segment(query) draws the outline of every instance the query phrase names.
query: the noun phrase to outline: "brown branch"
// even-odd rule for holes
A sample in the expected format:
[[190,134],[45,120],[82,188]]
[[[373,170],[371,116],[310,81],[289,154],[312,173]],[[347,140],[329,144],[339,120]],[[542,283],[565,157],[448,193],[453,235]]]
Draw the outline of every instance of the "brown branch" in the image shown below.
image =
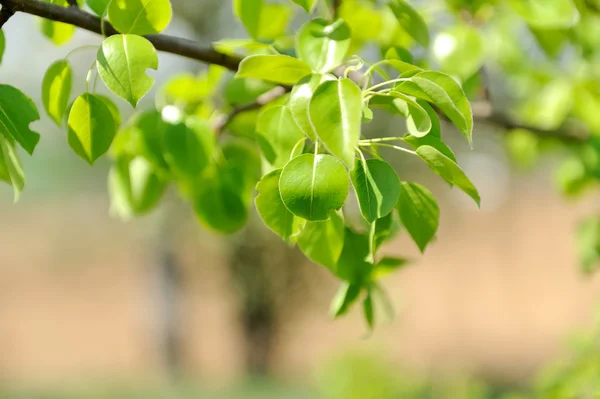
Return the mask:
[[507,131],[519,129],[527,130],[534,134],[541,139],[554,139],[562,142],[574,144],[583,143],[587,141],[590,135],[589,131],[582,126],[568,121],[558,128],[552,130],[540,128],[515,121],[507,115],[493,110],[489,103],[475,103],[472,105],[475,124],[481,124],[499,128]]
[[254,102],[233,108],[230,112],[217,120],[214,127],[217,134],[222,133],[225,129],[233,120],[237,116],[242,113],[258,109],[276,100],[292,90],[292,86],[277,86],[272,89],[259,96]]
[[[100,18],[77,7],[64,7],[38,0],[0,0],[3,8],[1,12],[6,9],[38,16],[47,19],[72,25],[102,35],[103,31]],[[202,46],[197,42],[186,39],[163,34],[145,36],[154,46],[157,50],[212,64],[220,65],[233,71],[237,71],[241,58],[221,53],[209,47]],[[119,33],[106,21],[104,27],[104,33],[108,36]]]
[[5,5],[4,4],[0,10],[0,30],[6,22],[14,15],[14,13],[11,8]]

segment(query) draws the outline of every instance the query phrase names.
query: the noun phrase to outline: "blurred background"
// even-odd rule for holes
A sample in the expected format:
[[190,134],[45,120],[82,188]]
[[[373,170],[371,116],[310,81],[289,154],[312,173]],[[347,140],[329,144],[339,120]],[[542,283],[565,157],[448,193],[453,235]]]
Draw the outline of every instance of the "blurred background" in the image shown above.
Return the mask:
[[[395,161],[401,178],[425,181],[440,200],[442,215],[438,241],[422,257],[405,233],[388,245],[385,252],[414,260],[411,265],[384,282],[395,308],[395,317],[383,322],[370,334],[358,311],[334,322],[329,317],[328,305],[338,286],[326,269],[313,265],[256,222],[232,237],[220,237],[201,229],[190,210],[171,194],[155,213],[127,224],[110,217],[106,188],[107,160],[90,169],[68,148],[65,135],[44,115],[33,127],[43,135],[35,158],[24,157],[27,187],[20,202],[13,205],[10,186],[0,186],[0,398],[494,398],[528,389],[548,373],[549,367],[589,341],[577,338],[577,331],[593,331],[600,289],[600,277],[586,276],[578,269],[575,235],[576,225],[584,215],[599,211],[595,194],[576,202],[558,195],[552,174],[564,157],[558,150],[542,157],[532,168],[517,168],[507,150],[502,132],[484,124],[475,125],[475,151],[470,151],[451,128],[445,129],[463,167],[482,194],[482,207],[480,211],[461,193],[451,190],[420,164],[401,159]],[[100,37],[78,30],[73,41],[61,47],[51,46],[36,28],[36,18],[18,14],[4,28],[8,44],[0,73],[0,81],[18,86],[41,106],[41,81],[47,66],[78,46],[101,43]],[[241,26],[232,19],[230,1],[208,0],[173,0],[176,16],[167,32],[209,44],[222,38],[245,37]],[[199,72],[203,65],[161,53],[159,72],[150,71],[160,85],[177,72]],[[69,58],[75,66],[75,92],[83,90],[86,71],[95,58],[95,50],[81,50]],[[397,122],[383,116],[372,129],[397,130]],[[148,95],[139,108],[152,107],[153,95]],[[132,112],[120,101],[122,112]]]

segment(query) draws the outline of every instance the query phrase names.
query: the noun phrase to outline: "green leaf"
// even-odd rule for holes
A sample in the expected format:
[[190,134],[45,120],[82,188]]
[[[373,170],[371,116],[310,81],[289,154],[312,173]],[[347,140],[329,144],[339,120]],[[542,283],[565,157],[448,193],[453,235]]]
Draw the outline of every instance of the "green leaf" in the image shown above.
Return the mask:
[[315,19],[306,23],[301,27],[296,36],[296,48],[299,58],[304,61],[316,72],[328,72],[342,63],[350,46],[351,40],[351,33],[347,24],[342,20],[338,20],[331,24],[322,19]]
[[577,236],[577,242],[579,261],[584,272],[590,273],[596,270],[600,265],[600,221],[596,216],[585,220],[578,225],[576,234]]
[[480,197],[477,190],[473,184],[458,165],[452,160],[433,147],[425,145],[420,147],[416,150],[417,155],[423,159],[433,171],[439,175],[450,184],[458,187],[468,195],[480,206]]
[[550,1],[544,0],[511,0],[510,4],[530,25],[539,28],[568,28],[576,24],[579,20],[580,16],[576,6],[572,0],[554,0]]
[[335,274],[338,272],[336,267],[344,246],[344,239],[345,233],[344,222],[341,216],[332,211],[329,220],[316,222],[307,222],[300,234],[297,241],[299,247],[306,257],[318,264],[325,266]]
[[136,35],[113,35],[103,41],[97,56],[97,66],[99,75],[110,91],[129,102],[134,108],[139,101],[152,87],[154,80],[146,74],[146,69],[158,69],[158,56],[154,47],[147,39]]
[[89,163],[92,164],[102,155],[108,151],[116,133],[116,127],[112,112],[103,100],[92,94],[86,93],[76,99],[70,111],[68,121],[68,142],[74,152]]
[[317,155],[309,154],[304,154],[291,160],[283,169],[279,184],[282,200],[286,207],[295,215],[311,221],[328,220],[331,211],[340,209],[343,205],[348,194],[349,185],[347,172],[342,163],[332,156],[321,154]]
[[411,77],[406,81],[400,83],[395,87],[399,91],[427,101],[437,106],[448,117],[467,139],[472,146],[473,117],[470,105],[466,96],[460,85],[453,79],[449,76],[439,72],[431,71],[423,71]]
[[347,282],[342,281],[339,288],[334,297],[332,301],[331,306],[330,312],[334,318],[339,317],[347,313],[351,305],[355,302],[359,295],[361,291],[362,287],[357,284],[351,284]]
[[111,1],[109,0],[86,0],[86,2],[88,6],[94,13],[100,17],[104,17],[106,10],[108,6]]
[[163,134],[164,154],[164,158],[169,165],[171,170],[183,177],[192,178],[197,177],[204,169],[208,164],[215,148],[215,136],[209,125],[204,121],[196,117],[190,117],[184,122],[173,125],[168,125]]
[[237,231],[245,224],[248,214],[246,205],[242,197],[239,186],[241,183],[240,178],[227,169],[221,169],[213,168],[205,171],[201,177],[194,186],[194,194],[193,202],[195,214],[202,223],[208,227],[216,231],[228,234]]
[[145,159],[141,157],[136,157],[131,160],[124,158],[117,159],[110,170],[109,177],[109,191],[111,202],[111,214],[124,220],[128,220],[135,216],[143,215],[153,209],[161,199],[166,187],[166,183],[156,174],[151,164]]
[[402,182],[397,206],[402,223],[405,227],[421,251],[424,252],[427,246],[434,237],[438,229],[440,212],[436,200],[430,191],[419,184],[413,183]]
[[344,241],[344,246],[336,267],[335,274],[341,279],[352,283],[363,284],[371,273],[373,265],[365,260],[371,255],[370,237],[366,234],[360,234],[353,232],[350,228],[345,228]]
[[388,275],[406,266],[410,262],[406,259],[393,257],[384,257],[375,265],[373,269],[371,278],[374,280],[379,279]]
[[464,80],[470,77],[481,68],[484,60],[485,46],[483,38],[479,30],[470,25],[462,24],[450,28],[439,33],[436,37],[433,44],[433,53],[436,59],[443,71],[451,75],[457,76]]
[[387,162],[377,159],[370,159],[365,162],[358,160],[356,162],[356,166],[352,174],[352,178],[359,203],[361,212],[364,218],[370,223],[389,214],[393,209],[398,199],[400,187],[400,182],[398,176],[394,170]]
[[24,172],[14,146],[13,140],[0,136],[0,180],[12,184],[14,193],[14,200],[16,203],[25,184],[25,179]]
[[259,79],[281,84],[291,85],[296,83],[304,77],[311,74],[311,68],[304,62],[298,59],[284,55],[253,55],[243,59],[236,74],[236,78],[240,78],[245,77]]
[[118,130],[121,124],[121,117],[120,112],[118,108],[114,102],[108,97],[103,95],[96,94],[96,97],[103,101],[105,104],[109,109],[113,117],[113,119],[115,123],[115,129]]
[[259,215],[267,227],[268,227],[277,234],[284,240],[288,241],[299,234],[306,221],[295,216],[286,208],[282,201],[279,189],[279,181],[281,173],[281,169],[273,171],[262,177],[256,187],[258,194],[255,199],[256,208]]
[[[53,42],[57,46],[64,44],[72,38],[75,32],[75,26],[66,23],[53,21],[49,19],[40,19],[40,28],[43,34]],[[46,0],[47,2],[58,6],[65,7],[69,6],[66,0]]]
[[329,75],[313,74],[302,79],[293,88],[289,101],[289,106],[295,121],[298,126],[311,140],[315,141],[317,136],[311,121],[309,113],[309,104],[314,92],[320,84],[326,81],[335,79]]
[[2,62],[3,56],[5,51],[6,43],[6,41],[4,33],[1,29],[0,32],[0,65]]
[[[268,150],[263,152],[271,164],[276,168],[281,168],[287,163],[294,147],[298,141],[305,136],[294,121],[292,114],[289,108],[285,106],[271,106],[262,111],[258,118],[256,129],[259,136],[262,139],[263,147],[268,146]],[[269,152],[272,156],[267,156]]]
[[362,96],[361,91],[356,84],[349,79],[343,79],[324,82],[316,89],[310,101],[309,107],[310,117],[313,126],[319,138],[331,153],[341,159],[351,171],[354,167],[355,151],[360,136],[362,108]]
[[29,124],[40,119],[37,108],[34,102],[23,93],[14,87],[9,85],[0,84],[0,133],[9,140],[14,139],[31,155],[40,139],[40,134],[29,129]]
[[264,4],[264,0],[233,0],[233,8],[234,14],[242,23],[252,38],[258,39],[259,37],[260,23],[262,11]]
[[374,310],[372,298],[370,290],[369,290],[367,294],[367,295],[363,301],[363,314],[367,323],[369,327],[369,328],[373,329],[374,325]]
[[260,153],[255,145],[251,141],[238,139],[240,140],[232,140],[227,142],[222,145],[221,150],[224,157],[223,167],[226,171],[226,175],[230,175],[235,181],[235,187],[246,203],[251,201],[256,186],[262,175]]
[[404,136],[404,141],[411,146],[415,150],[421,146],[426,145],[430,146],[436,149],[447,157],[451,159],[452,161],[457,162],[455,155],[450,147],[444,143],[441,139],[431,134],[425,136],[420,138],[409,134]]
[[293,0],[291,1],[303,8],[306,12],[310,14],[313,10],[318,1],[319,0]]
[[397,107],[401,114],[405,116],[407,129],[412,136],[419,137],[424,137],[432,130],[432,121],[427,111],[416,101],[410,97],[400,92],[392,92],[391,94],[395,97],[393,101],[396,107]]
[[135,142],[139,147],[136,151],[143,155],[146,159],[150,161],[155,169],[162,172],[166,171],[170,171],[170,167],[165,158],[165,154],[163,146],[163,139],[169,124],[163,121],[161,114],[155,110],[149,110],[138,116],[133,120],[133,124],[130,126]]
[[170,0],[110,0],[108,7],[108,20],[119,33],[127,34],[146,35],[159,33],[167,27],[172,17],[172,10]]
[[42,98],[43,104],[47,113],[57,125],[61,126],[64,118],[72,88],[72,71],[69,63],[65,60],[60,60],[51,65],[48,69],[43,79],[42,86]]
[[292,11],[288,5],[268,3],[262,7],[260,18],[262,23],[259,26],[258,37],[264,42],[270,40],[274,40],[284,35],[292,15]]
[[417,11],[409,4],[405,1],[401,0],[390,0],[388,4],[393,12],[402,28],[420,44],[425,47],[428,47],[429,43],[429,32],[426,23]]

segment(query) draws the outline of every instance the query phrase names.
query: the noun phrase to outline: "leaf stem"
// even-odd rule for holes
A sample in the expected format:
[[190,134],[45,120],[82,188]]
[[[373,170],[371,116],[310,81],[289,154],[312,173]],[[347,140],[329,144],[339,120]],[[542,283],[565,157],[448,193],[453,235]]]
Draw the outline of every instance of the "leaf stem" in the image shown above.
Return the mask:
[[395,141],[400,141],[405,142],[405,139],[402,137],[379,137],[381,138],[377,138],[369,139],[359,140],[359,144],[364,143],[377,143]]
[[376,89],[388,85],[401,82],[407,81],[410,79],[404,78],[396,78],[398,79],[394,79],[383,82],[370,87],[369,89],[365,91],[365,93],[374,92],[375,90]]
[[359,142],[359,146],[375,146],[391,148],[400,151],[412,154],[412,155],[416,155],[416,152],[399,146],[390,144],[373,142]]
[[97,49],[100,47],[96,45],[83,45],[85,46],[80,46],[75,48],[65,55],[64,60],[68,60],[68,58],[79,51],[81,51],[89,49]]
[[96,61],[95,59],[93,63],[91,66],[88,71],[86,78],[86,93],[89,93],[89,84],[91,80],[93,72],[96,66]]

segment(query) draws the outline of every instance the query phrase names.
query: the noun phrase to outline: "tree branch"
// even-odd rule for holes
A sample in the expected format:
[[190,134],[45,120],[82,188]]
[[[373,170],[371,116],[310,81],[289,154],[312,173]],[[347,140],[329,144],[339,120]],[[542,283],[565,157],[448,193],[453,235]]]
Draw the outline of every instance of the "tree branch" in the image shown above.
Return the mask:
[[[6,9],[16,12],[21,12],[37,16],[54,21],[66,23],[102,35],[102,27],[100,18],[77,7],[64,7],[38,0],[0,0],[3,7],[1,13]],[[233,71],[237,71],[241,58],[221,53],[209,47],[204,47],[195,41],[163,34],[145,36],[154,46],[157,50],[178,55],[203,62],[222,66]],[[104,31],[107,36],[118,34],[109,22],[104,22]],[[0,27],[3,22],[4,17],[0,17]]]
[[0,30],[6,22],[14,15],[14,12],[7,6],[5,5],[4,4],[0,10]]

